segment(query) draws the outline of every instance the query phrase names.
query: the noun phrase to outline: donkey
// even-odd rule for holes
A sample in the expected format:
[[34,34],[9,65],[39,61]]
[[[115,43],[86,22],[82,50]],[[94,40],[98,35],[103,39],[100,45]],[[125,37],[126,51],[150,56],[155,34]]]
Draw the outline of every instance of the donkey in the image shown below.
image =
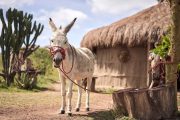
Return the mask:
[[71,110],[71,106],[72,92],[73,82],[70,80],[75,80],[78,85],[78,98],[76,106],[77,113],[80,109],[81,104],[82,88],[82,82],[85,78],[87,80],[86,95],[86,111],[89,111],[89,103],[90,91],[89,91],[92,79],[92,77],[94,70],[94,60],[95,58],[93,54],[89,49],[85,48],[76,48],[72,46],[68,43],[67,34],[70,30],[76,20],[76,18],[69,24],[66,27],[62,28],[63,27],[57,28],[56,26],[50,17],[49,24],[50,26],[53,34],[50,40],[50,51],[53,57],[53,63],[54,67],[58,68],[59,72],[59,76],[61,81],[61,90],[62,102],[60,111],[60,115],[65,113],[66,101],[66,82],[70,83],[68,89],[67,94],[68,102],[67,107],[67,111],[68,115],[72,116]]

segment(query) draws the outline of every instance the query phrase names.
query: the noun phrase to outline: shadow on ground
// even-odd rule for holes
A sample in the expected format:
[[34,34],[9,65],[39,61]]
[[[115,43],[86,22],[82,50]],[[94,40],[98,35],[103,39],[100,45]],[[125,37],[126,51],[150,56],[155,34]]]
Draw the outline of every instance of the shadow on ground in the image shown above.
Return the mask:
[[92,118],[94,120],[102,120],[100,119],[105,120],[115,120],[115,117],[112,111],[110,110],[106,111],[100,111],[92,112],[88,113],[88,117]]
[[105,110],[103,111],[97,111],[89,112],[86,114],[73,114],[73,116],[74,118],[79,117],[84,118],[88,118],[88,120],[90,119],[91,120],[115,120],[115,118],[112,111],[110,110]]

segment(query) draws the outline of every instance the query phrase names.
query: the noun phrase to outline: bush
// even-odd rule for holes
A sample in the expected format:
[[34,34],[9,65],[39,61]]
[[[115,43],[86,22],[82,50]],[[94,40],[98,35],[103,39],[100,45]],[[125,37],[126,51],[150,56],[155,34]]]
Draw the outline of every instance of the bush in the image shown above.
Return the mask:
[[32,59],[33,65],[33,66],[39,70],[41,70],[42,73],[44,73],[44,75],[51,71],[53,69],[52,66],[52,61],[50,56],[49,51],[44,48],[40,48],[38,49],[33,53],[32,54],[30,57],[31,61]]
[[15,77],[18,87],[19,87],[23,89],[32,89],[38,86],[36,86],[37,84],[37,76],[32,75],[28,73],[21,73],[21,77],[16,79]]

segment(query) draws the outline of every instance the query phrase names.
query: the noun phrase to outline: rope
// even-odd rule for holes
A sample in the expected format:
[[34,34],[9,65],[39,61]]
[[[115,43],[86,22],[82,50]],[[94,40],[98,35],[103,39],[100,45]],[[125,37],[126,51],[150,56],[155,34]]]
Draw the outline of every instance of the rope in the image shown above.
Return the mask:
[[72,61],[71,68],[67,73],[64,69],[63,62],[62,63],[62,68],[63,72],[67,74],[71,72],[73,68],[74,64],[74,50],[70,44],[69,43],[72,53]]
[[86,88],[81,86],[72,80],[61,68],[59,68],[60,70],[65,76],[66,77],[73,83],[79,87],[85,90],[86,92],[86,90],[90,92],[92,92],[92,91]]

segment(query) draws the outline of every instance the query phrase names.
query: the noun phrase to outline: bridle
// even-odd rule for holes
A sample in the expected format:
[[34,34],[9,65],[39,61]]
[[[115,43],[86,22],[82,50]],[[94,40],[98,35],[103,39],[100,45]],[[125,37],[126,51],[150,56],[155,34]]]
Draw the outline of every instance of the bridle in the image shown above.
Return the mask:
[[[49,47],[50,51],[51,57],[54,57],[55,54],[59,52],[61,53],[63,59],[64,60],[66,56],[65,49],[59,46],[51,46],[53,47]],[[63,61],[62,62],[62,66],[59,68],[62,72],[63,70],[63,73],[67,74],[71,72],[73,68],[74,64],[74,51],[73,47],[69,44],[70,47],[72,52],[72,62],[70,70],[69,70],[67,73],[64,69]]]
[[[53,47],[49,47],[51,56],[54,57],[55,54],[59,52],[60,52],[64,61],[66,54],[65,53],[65,49],[59,46],[51,46]],[[55,48],[56,48],[56,49],[55,50]]]

